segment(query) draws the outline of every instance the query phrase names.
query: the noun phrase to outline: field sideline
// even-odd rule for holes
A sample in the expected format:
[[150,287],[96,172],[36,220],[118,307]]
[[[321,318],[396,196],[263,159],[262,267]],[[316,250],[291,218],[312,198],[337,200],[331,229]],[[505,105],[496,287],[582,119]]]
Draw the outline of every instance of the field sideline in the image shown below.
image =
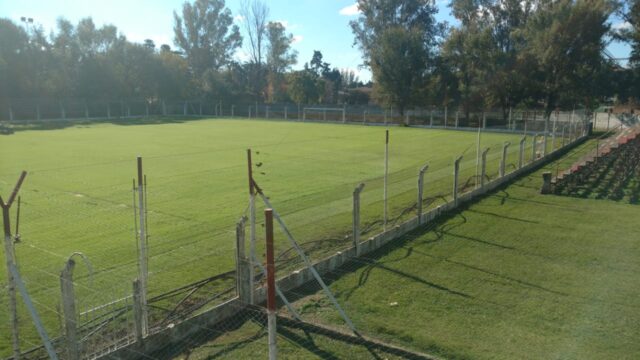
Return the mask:
[[[363,224],[368,224],[370,234],[380,230],[383,164],[384,127],[376,127],[266,121],[206,119],[142,125],[133,122],[119,123],[80,124],[62,129],[18,131],[12,135],[0,136],[0,193],[6,197],[22,169],[29,172],[23,188],[20,230],[22,241],[16,247],[20,270],[48,328],[56,335],[59,329],[56,308],[60,296],[58,275],[68,256],[77,250],[86,255],[94,268],[90,279],[86,267],[78,265],[76,272],[80,310],[126,295],[137,272],[131,182],[136,173],[135,156],[142,155],[148,182],[150,265],[150,294],[156,294],[234,268],[235,223],[247,210],[246,148],[253,148],[256,178],[300,242],[332,239],[331,248],[347,244],[351,221],[351,192],[360,181],[366,184],[363,196]],[[416,173],[428,161],[425,196],[434,198],[431,207],[451,196],[453,158],[463,153],[462,180],[469,180],[475,172],[476,134],[472,132],[392,127],[391,131],[390,160],[390,217],[402,219],[403,211],[415,202]],[[482,137],[482,147],[491,146],[487,173],[496,174],[503,141],[518,144],[519,135],[485,133]],[[0,325],[0,355],[7,354],[9,333],[5,316]],[[23,333],[35,346],[38,342],[26,313],[21,314]],[[511,145],[508,162],[514,167],[518,146]],[[280,240],[277,251],[283,253],[289,246]],[[6,310],[6,294],[0,295],[0,307]],[[6,274],[2,271],[0,281],[6,283]]]

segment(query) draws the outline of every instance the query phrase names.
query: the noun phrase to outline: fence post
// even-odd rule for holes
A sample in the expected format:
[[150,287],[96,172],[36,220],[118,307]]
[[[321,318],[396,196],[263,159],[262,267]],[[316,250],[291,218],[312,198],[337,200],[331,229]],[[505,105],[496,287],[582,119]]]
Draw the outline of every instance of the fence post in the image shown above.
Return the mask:
[[61,113],[61,117],[64,121],[66,118],[66,112],[62,101],[60,101],[59,105],[60,107]]
[[463,156],[459,156],[454,162],[454,176],[453,189],[453,193],[454,205],[457,206],[458,204],[458,191],[459,171],[459,166]]
[[543,117],[544,123],[544,131],[543,142],[542,157],[546,156],[547,151],[548,139],[548,127],[551,115],[550,113],[547,117],[543,112],[544,119]]
[[383,200],[384,204],[383,213],[383,229],[385,232],[387,228],[388,212],[388,174],[389,152],[389,132],[388,128],[385,132],[385,150],[384,169]]
[[253,179],[252,158],[251,149],[247,149],[248,180],[249,182],[249,274],[251,293],[251,302],[253,305],[253,280],[255,279],[253,262],[256,261],[256,207],[255,203],[256,191],[255,184]]
[[506,164],[507,152],[509,145],[510,147],[510,142],[505,142],[503,146],[502,155],[500,166],[500,177],[504,177],[506,173]]
[[534,134],[532,140],[532,156],[531,160],[532,162],[536,160],[537,140],[538,134]]
[[85,114],[85,118],[88,119],[89,117],[89,113],[88,106],[85,100],[84,102]]
[[345,123],[346,123],[346,106],[344,106],[342,110],[342,122]]
[[444,113],[444,125],[445,129],[447,127],[448,119],[448,108],[445,104]]
[[562,147],[566,146],[565,145],[565,134],[566,124],[564,124],[562,128],[561,136],[562,140]]
[[508,124],[507,128],[508,130],[512,130],[512,109],[510,106],[508,116]]
[[556,127],[559,115],[559,111],[556,111],[555,117],[552,126],[552,152],[555,151],[556,147]]
[[231,117],[234,117],[235,115],[235,105],[231,105]]
[[386,127],[387,123],[387,109],[384,109],[384,124]]
[[4,250],[7,268],[7,278],[8,286],[7,286],[9,302],[9,310],[11,322],[12,340],[13,352],[14,360],[20,360],[19,334],[16,292],[16,280],[13,275],[11,270],[15,265],[16,260],[15,257],[14,238],[11,234],[10,219],[10,208],[15,199],[27,173],[23,171],[20,176],[6,204],[0,195],[0,207],[2,208],[4,235]]
[[285,120],[288,120],[288,108],[285,104],[284,111],[284,116]]
[[266,106],[265,113],[265,118],[268,119],[269,119],[269,110],[270,110],[269,106]]
[[149,116],[149,106],[148,102],[145,101],[145,114],[148,119]]
[[363,112],[363,123],[366,124],[367,118],[367,112],[365,109]]
[[430,122],[429,126],[432,127],[433,125],[433,109],[431,109],[430,112]]
[[277,360],[277,349],[276,306],[275,292],[276,294],[275,277],[274,252],[273,245],[273,209],[265,209],[266,248],[267,287],[267,306],[268,334],[269,360]]
[[9,120],[12,122],[14,118],[14,116],[11,104],[9,104]]
[[63,310],[65,329],[65,342],[68,358],[72,360],[76,360],[80,359],[80,354],[77,333],[77,322],[75,298],[73,279],[73,270],[75,265],[75,261],[72,258],[68,259],[66,264],[60,275],[60,279],[62,298]]
[[425,173],[428,169],[429,165],[427,164],[420,168],[418,176],[418,182],[417,207],[417,211],[418,223],[421,224],[422,222],[422,214],[424,182],[424,175]]
[[303,122],[306,121],[306,109],[303,108],[302,113],[302,120]]
[[245,242],[246,236],[245,227],[247,218],[243,216],[236,225],[236,288],[239,299],[244,303],[249,304],[253,304],[253,286],[250,269],[251,263],[247,258],[245,252]]
[[458,128],[459,126],[459,112],[460,111],[456,110],[455,121],[455,128]]
[[148,262],[147,251],[147,227],[146,214],[147,216],[145,194],[146,196],[146,181],[143,181],[142,157],[138,156],[137,159],[137,175],[138,179],[137,186],[138,197],[139,239],[139,277],[138,279],[140,283],[140,300],[142,304],[142,321],[141,323],[143,336],[147,336],[148,332],[147,297]]
[[352,224],[353,240],[353,244],[356,250],[356,256],[360,256],[360,195],[365,185],[364,183],[360,183],[353,191],[353,220]]
[[110,119],[111,117],[111,111],[110,104],[111,103],[107,102],[107,118]]
[[39,122],[41,119],[40,108],[39,104],[36,104],[36,117]]
[[408,126],[410,125],[410,116],[407,110],[407,113],[405,115],[405,125]]
[[483,109],[482,115],[482,119],[483,125],[482,124],[483,129],[486,129],[487,124],[486,117],[486,113]]
[[521,169],[524,163],[524,152],[525,148],[526,136],[523,136],[520,141],[519,144],[519,153],[518,168]]
[[219,103],[219,115],[220,117],[224,117],[223,106],[222,100],[220,100]]
[[249,106],[248,107],[248,116],[250,119],[252,114],[251,112],[251,108],[253,107]]
[[481,157],[481,169],[480,178],[481,176],[480,183],[480,187],[484,187],[486,179],[486,165],[487,159],[486,161],[487,154],[490,149],[491,148],[487,148],[482,152]]
[[144,322],[145,313],[144,309],[145,307],[143,297],[143,292],[141,283],[139,279],[133,280],[133,302],[134,322],[134,326],[135,336],[137,344],[141,347],[143,346],[144,333],[144,329],[145,321]]

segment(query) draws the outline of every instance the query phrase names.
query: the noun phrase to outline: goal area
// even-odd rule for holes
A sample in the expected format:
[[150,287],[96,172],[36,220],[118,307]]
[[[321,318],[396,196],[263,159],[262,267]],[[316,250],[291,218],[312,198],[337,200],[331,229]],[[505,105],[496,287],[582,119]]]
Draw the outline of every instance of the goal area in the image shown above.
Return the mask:
[[346,122],[346,112],[345,108],[334,108],[312,107],[304,107],[303,110],[303,121],[312,121],[335,122]]

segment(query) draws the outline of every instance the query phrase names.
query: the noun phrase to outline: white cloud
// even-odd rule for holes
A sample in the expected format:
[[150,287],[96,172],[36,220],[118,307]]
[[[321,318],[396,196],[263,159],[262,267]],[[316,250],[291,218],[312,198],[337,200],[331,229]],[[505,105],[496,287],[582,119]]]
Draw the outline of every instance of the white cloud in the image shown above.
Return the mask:
[[355,4],[342,8],[339,12],[340,15],[349,16],[354,16],[359,14],[360,12],[359,8],[358,10],[358,5],[357,3],[353,3]]
[[236,15],[235,17],[234,15],[234,21],[238,23],[242,23],[244,20],[244,16],[240,15]]
[[623,22],[617,23],[612,25],[612,29],[617,30],[624,30],[631,29],[632,27],[632,26],[629,22],[625,21]]
[[293,38],[292,43],[294,44],[299,43],[303,41],[303,36],[301,35],[294,35]]

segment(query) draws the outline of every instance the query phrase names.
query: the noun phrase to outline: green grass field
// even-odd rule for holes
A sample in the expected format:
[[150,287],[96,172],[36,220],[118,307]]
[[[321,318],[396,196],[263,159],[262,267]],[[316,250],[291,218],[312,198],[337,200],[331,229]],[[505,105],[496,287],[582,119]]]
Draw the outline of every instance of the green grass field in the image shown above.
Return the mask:
[[[376,252],[349,264],[325,278],[333,280],[330,286],[360,332],[382,340],[445,358],[468,359],[634,359],[640,357],[640,312],[640,286],[637,279],[640,269],[640,243],[637,230],[638,206],[620,202],[539,194],[542,171],[567,168],[594,145],[591,141],[572,151],[562,159],[518,180],[466,208],[392,243]],[[250,321],[238,332],[231,332],[191,351],[196,358],[225,358],[244,359],[267,356],[266,334],[256,339],[249,339],[245,330],[254,326]],[[281,358],[327,358],[327,352],[337,358],[373,358],[370,354],[342,349],[344,344],[308,334],[302,341],[293,340],[285,327],[278,337]],[[337,326],[345,326],[320,290],[309,288],[297,290],[300,298],[293,304],[306,320]]]
[[[30,172],[21,191],[22,203],[20,230],[22,241],[16,247],[20,271],[48,329],[53,334],[59,334],[59,274],[67,258],[75,251],[84,253],[92,263],[93,277],[82,263],[76,267],[77,290],[79,311],[128,295],[137,272],[132,187],[136,155],[143,155],[148,184],[150,267],[149,292],[154,295],[234,268],[235,223],[247,210],[246,148],[253,148],[256,179],[298,239],[315,258],[349,245],[352,190],[360,181],[366,184],[362,197],[362,222],[369,235],[381,230],[384,127],[239,120],[184,120],[169,121],[57,124],[20,128],[12,135],[0,136],[0,193],[7,198],[21,170]],[[408,218],[407,208],[415,204],[415,189],[418,169],[428,161],[425,195],[432,207],[451,197],[452,164],[455,157],[464,153],[461,181],[466,184],[475,174],[476,133],[392,127],[391,132],[389,190],[391,223]],[[503,141],[517,144],[519,135],[487,134],[482,135],[482,147],[491,146],[487,173],[496,175]],[[23,349],[38,345],[39,341],[26,312],[21,309]],[[0,325],[0,356],[9,354],[8,316],[3,316]],[[288,257],[288,244],[281,238],[276,245],[282,261]],[[517,148],[514,144],[509,154],[510,169],[517,162]],[[2,291],[0,302],[1,314],[6,314],[7,295]],[[0,275],[0,282],[7,283],[4,270]]]

